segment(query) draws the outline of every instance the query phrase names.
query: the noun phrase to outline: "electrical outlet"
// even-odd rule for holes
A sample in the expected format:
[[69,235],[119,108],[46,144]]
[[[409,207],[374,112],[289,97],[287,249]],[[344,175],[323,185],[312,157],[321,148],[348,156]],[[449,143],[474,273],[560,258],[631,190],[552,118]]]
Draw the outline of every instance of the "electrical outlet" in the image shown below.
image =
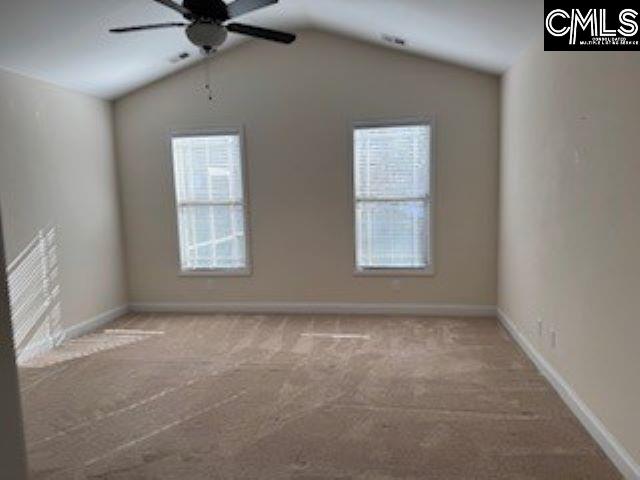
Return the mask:
[[550,333],[550,344],[552,349],[555,349],[557,346],[557,333],[555,330],[551,330]]
[[391,287],[393,291],[397,291],[401,290],[402,284],[401,285],[401,280],[397,279],[395,279],[391,281]]

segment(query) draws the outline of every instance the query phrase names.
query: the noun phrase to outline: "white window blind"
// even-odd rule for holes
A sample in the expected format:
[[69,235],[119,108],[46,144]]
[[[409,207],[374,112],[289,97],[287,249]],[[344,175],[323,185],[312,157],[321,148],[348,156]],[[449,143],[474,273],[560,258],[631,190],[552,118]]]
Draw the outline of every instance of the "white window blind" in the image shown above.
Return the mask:
[[172,148],[180,250],[181,267],[183,271],[232,270],[241,270],[247,268],[245,197],[243,182],[241,140],[238,132],[220,134],[177,136],[172,137]]
[[356,258],[358,270],[389,269],[426,269],[430,266],[431,260],[429,231],[431,210],[430,183],[430,156],[431,128],[429,124],[356,127],[354,131],[354,171],[356,238]]

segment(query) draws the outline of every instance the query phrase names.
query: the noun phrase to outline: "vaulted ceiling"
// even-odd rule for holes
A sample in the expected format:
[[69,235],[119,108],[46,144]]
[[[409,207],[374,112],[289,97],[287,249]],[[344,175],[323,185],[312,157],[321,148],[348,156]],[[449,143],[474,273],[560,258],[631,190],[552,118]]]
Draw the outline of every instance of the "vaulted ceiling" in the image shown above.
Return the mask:
[[[178,14],[150,0],[0,0],[0,67],[103,98],[114,98],[197,61],[201,57],[179,29],[159,30],[116,36],[108,33],[108,28],[137,24],[181,20]],[[279,4],[242,17],[242,21],[280,29],[299,30],[310,27],[338,33],[395,48],[381,40],[384,34],[403,38],[406,42],[405,50],[496,73],[505,71],[530,41],[542,32],[543,0],[281,0]],[[192,58],[176,63],[172,62],[181,52],[189,52]],[[231,47],[243,39],[232,34],[226,46]]]

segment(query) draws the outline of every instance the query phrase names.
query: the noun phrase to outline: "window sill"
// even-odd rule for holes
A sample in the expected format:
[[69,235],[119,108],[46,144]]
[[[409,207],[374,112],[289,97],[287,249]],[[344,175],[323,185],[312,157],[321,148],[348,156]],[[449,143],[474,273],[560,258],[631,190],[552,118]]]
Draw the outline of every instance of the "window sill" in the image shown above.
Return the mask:
[[181,277],[244,277],[250,277],[252,274],[252,270],[247,268],[248,269],[240,269],[218,270],[183,270],[179,272],[178,276]]
[[409,268],[388,268],[366,269],[354,269],[353,275],[357,277],[431,277],[435,276],[435,269],[431,266],[424,268],[415,269]]

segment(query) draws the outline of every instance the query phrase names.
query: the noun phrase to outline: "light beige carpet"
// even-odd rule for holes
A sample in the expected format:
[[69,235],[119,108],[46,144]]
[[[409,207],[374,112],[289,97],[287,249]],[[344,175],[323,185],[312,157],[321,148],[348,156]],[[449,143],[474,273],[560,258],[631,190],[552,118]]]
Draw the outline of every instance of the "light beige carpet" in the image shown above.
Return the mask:
[[550,387],[494,319],[441,319],[390,317],[282,316],[220,316],[130,315],[109,326],[111,330],[64,348],[20,370],[31,479],[146,479],[377,479],[618,479],[619,474]]

